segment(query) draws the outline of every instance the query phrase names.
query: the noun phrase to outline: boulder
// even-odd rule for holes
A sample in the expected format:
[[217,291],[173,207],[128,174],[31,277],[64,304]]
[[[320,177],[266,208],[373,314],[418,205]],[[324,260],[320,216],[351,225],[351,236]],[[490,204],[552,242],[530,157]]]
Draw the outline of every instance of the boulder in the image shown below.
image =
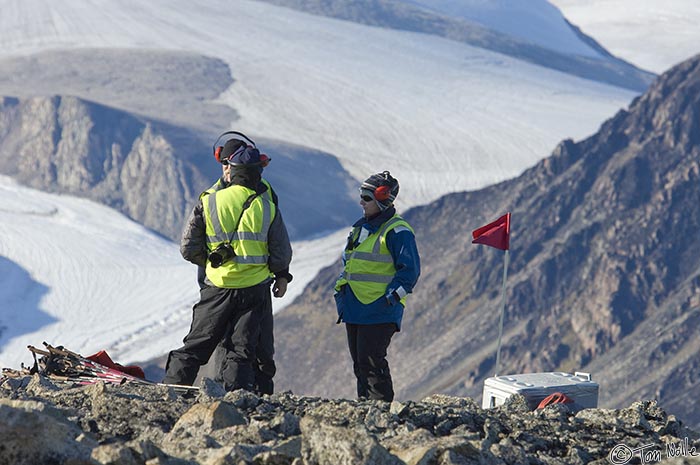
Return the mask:
[[342,465],[372,465],[376,464],[393,465],[401,465],[400,459],[390,453],[369,432],[364,426],[359,425],[351,427],[337,426],[312,416],[302,418],[300,425],[302,436],[302,458],[307,465],[323,465],[327,464]]
[[0,465],[33,465],[41,463],[62,463],[69,459],[88,461],[94,442],[77,440],[83,432],[74,424],[64,420],[60,412],[42,402],[34,401],[8,400],[0,398],[0,455]]

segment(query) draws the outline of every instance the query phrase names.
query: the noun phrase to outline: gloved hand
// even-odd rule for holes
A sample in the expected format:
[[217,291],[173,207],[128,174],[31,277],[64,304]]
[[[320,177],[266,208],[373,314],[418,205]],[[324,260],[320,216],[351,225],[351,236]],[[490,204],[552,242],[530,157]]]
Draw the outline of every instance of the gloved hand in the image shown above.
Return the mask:
[[273,294],[276,298],[280,298],[284,296],[287,290],[287,286],[288,282],[287,278],[283,277],[276,278],[272,288]]
[[385,295],[385,299],[388,306],[393,306],[399,302],[400,302],[401,298],[399,296],[396,291],[393,291]]

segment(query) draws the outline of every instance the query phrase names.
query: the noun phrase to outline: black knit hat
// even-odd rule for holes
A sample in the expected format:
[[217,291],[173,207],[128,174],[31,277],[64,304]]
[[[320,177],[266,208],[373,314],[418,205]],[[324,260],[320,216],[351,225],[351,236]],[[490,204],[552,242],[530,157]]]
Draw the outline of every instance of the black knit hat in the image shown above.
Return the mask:
[[365,180],[360,187],[360,191],[367,191],[371,192],[376,201],[383,207],[387,207],[393,203],[399,192],[399,185],[398,180],[391,176],[390,171],[383,171],[382,173],[374,174]]
[[234,167],[245,167],[262,169],[268,165],[271,160],[266,154],[262,154],[257,148],[251,145],[230,143],[232,141],[228,141],[222,150],[221,157],[221,163],[225,165],[230,165]]
[[242,147],[244,147],[247,145],[243,140],[233,138],[228,140],[223,147],[221,151],[220,158],[222,160],[228,160],[230,156],[234,154],[238,150]]

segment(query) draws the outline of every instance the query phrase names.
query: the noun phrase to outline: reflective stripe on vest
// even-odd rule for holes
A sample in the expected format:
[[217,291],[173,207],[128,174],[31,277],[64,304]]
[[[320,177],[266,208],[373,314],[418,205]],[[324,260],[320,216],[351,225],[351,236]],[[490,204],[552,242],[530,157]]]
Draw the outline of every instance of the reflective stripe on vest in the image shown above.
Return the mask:
[[[240,225],[238,231],[231,233],[225,232],[221,224],[217,208],[217,195],[209,195],[209,216],[211,219],[214,232],[211,236],[207,235],[207,239],[209,243],[218,243],[236,240],[241,241],[245,240],[254,241],[266,241],[268,232],[271,222],[272,209],[270,206],[272,203],[269,187],[267,191],[254,200],[249,209],[261,198],[268,201],[263,203],[262,220],[262,229],[260,232],[242,231]],[[242,186],[236,186],[253,194],[255,192]],[[241,207],[249,195],[247,194],[240,205]],[[231,228],[235,227],[235,222],[229,226]],[[249,213],[247,209],[244,214]]]
[[[336,285],[337,290],[344,284],[349,284],[358,300],[364,304],[368,304],[385,295],[387,286],[392,281],[396,271],[391,255],[386,245],[386,236],[389,231],[397,227],[402,226],[413,232],[412,228],[398,214],[389,219],[378,231],[370,235],[352,251],[347,252],[345,268]],[[361,230],[357,227],[353,234],[353,241],[357,238]],[[405,306],[405,297],[400,300]]]
[[239,185],[234,185],[203,196],[202,200],[205,219],[207,244],[209,252],[225,242],[230,242],[237,256],[214,269],[207,261],[206,274],[210,281],[217,287],[232,288],[243,288],[258,284],[271,276],[268,264],[268,256],[267,236],[275,211],[270,184],[263,180],[268,189],[254,200],[244,212],[237,231],[233,231],[244,203],[255,191]]

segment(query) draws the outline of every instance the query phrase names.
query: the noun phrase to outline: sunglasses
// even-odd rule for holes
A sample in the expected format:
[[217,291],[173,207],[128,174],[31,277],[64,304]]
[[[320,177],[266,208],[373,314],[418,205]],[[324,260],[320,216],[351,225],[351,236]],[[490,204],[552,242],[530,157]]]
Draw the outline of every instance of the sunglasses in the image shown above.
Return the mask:
[[[260,162],[255,164],[251,164],[250,166],[260,166],[264,168],[266,168],[269,164],[271,160],[271,158],[265,154],[260,154]],[[225,166],[229,165],[231,166],[235,166],[235,164],[230,161],[236,154],[237,153],[235,153],[228,158],[226,158],[221,160],[221,164]]]
[[363,201],[368,202],[370,202],[374,200],[374,198],[372,196],[368,195],[361,195],[360,197]]

